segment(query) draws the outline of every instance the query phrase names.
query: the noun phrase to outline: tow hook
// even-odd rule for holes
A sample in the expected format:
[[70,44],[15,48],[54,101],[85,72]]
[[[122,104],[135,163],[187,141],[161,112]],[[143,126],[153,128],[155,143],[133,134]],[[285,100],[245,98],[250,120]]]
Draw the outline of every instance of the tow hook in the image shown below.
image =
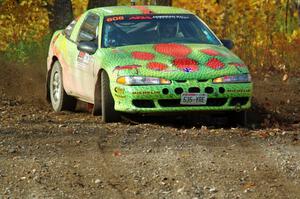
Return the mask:
[[238,102],[235,106],[235,110],[236,112],[240,112],[242,108],[241,104],[239,103]]

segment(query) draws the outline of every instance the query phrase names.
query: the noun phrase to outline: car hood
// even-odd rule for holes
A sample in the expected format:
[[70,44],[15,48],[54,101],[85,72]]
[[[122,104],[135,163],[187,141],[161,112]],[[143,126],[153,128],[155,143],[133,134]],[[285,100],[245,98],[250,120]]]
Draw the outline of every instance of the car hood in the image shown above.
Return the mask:
[[200,44],[187,44],[165,43],[149,45],[135,45],[106,49],[101,52],[102,61],[101,65],[111,74],[115,77],[127,75],[143,76],[158,77],[173,80],[185,80],[192,79],[205,80],[222,76],[249,73],[247,66],[232,52],[223,46]]

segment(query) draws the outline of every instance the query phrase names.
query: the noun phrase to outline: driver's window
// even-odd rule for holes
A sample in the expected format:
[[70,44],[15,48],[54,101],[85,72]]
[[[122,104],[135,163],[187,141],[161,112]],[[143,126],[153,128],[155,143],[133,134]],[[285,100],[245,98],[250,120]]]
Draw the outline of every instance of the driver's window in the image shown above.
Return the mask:
[[63,32],[67,38],[70,38],[71,35],[77,21],[78,20],[73,20],[64,30]]
[[98,34],[99,16],[94,14],[89,14],[86,18],[82,24],[78,34],[77,41],[77,42],[88,41],[93,41],[97,42]]

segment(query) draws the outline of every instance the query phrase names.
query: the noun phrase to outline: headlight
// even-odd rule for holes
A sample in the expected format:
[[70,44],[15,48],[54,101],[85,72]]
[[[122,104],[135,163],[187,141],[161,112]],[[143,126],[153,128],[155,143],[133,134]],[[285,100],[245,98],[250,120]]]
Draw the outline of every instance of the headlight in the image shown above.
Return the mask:
[[161,78],[150,77],[134,76],[120,76],[122,77],[118,77],[116,81],[117,81],[117,83],[125,85],[162,85],[171,84],[171,82],[172,81]]
[[226,76],[221,77],[213,79],[213,83],[242,83],[251,82],[251,75],[249,74],[242,74],[242,75]]

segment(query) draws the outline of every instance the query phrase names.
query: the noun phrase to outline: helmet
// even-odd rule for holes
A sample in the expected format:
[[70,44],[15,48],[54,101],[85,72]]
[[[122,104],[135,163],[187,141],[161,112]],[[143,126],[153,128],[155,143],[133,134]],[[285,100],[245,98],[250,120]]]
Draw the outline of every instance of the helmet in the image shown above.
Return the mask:
[[175,37],[177,34],[179,26],[178,22],[176,20],[175,22],[170,20],[171,21],[164,22],[166,21],[161,22],[158,27],[158,29],[160,37],[165,38]]

